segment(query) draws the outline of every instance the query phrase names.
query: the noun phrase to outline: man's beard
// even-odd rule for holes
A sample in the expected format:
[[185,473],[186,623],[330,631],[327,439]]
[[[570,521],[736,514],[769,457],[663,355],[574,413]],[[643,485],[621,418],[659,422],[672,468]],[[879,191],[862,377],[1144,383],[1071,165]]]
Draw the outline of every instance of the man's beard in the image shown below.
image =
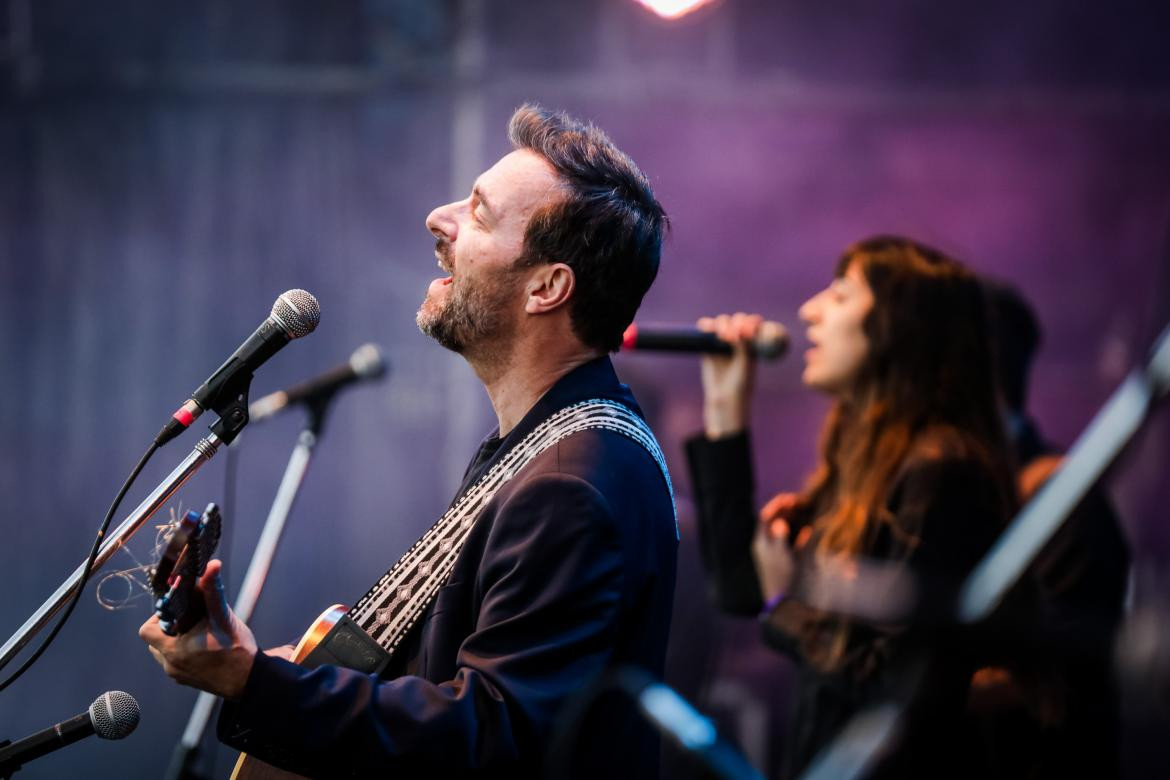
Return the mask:
[[486,357],[491,356],[500,357],[509,350],[516,329],[515,321],[509,315],[508,308],[515,300],[515,274],[509,269],[499,278],[476,285],[453,282],[445,304],[435,302],[428,296],[423,302],[416,315],[416,322],[421,331],[434,339],[443,347],[466,356]]

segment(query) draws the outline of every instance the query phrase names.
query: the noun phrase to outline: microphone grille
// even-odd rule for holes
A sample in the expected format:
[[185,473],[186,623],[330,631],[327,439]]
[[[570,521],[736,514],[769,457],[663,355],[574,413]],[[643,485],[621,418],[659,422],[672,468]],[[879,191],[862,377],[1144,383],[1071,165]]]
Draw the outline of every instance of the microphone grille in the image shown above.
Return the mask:
[[368,343],[361,346],[352,353],[349,363],[355,374],[364,379],[376,379],[385,375],[388,368],[387,363],[379,347],[374,344]]
[[104,739],[121,739],[132,733],[138,724],[140,715],[139,705],[132,695],[122,691],[108,691],[97,698],[89,707],[89,713],[96,735]]
[[316,298],[309,292],[299,289],[294,289],[285,292],[277,298],[272,307],[271,315],[278,323],[291,339],[299,338],[312,332],[320,322],[320,307]]
[[758,357],[771,360],[779,359],[787,350],[789,343],[789,337],[786,329],[782,324],[772,321],[765,321],[761,326],[754,347],[754,351]]

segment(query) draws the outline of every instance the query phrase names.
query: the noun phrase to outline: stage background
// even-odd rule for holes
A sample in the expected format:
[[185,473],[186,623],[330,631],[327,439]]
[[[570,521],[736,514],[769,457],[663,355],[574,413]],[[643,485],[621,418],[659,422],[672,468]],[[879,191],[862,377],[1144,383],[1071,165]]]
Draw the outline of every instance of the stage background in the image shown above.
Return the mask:
[[[505,120],[529,99],[597,121],[646,170],[673,221],[659,279],[643,305],[641,321],[687,322],[720,311],[759,311],[795,329],[793,357],[761,370],[754,430],[761,491],[796,488],[812,464],[824,401],[800,388],[798,305],[827,282],[846,244],[876,232],[906,233],[952,252],[978,270],[1015,283],[1034,303],[1047,333],[1035,373],[1032,409],[1050,439],[1070,444],[1170,318],[1170,54],[1162,3],[789,2],[725,0],[672,24],[629,1],[308,2],[0,0],[0,449],[0,631],[7,638],[80,561],[115,490],[168,415],[262,320],[279,292],[301,286],[320,298],[323,322],[257,373],[253,398],[334,365],[365,341],[381,343],[392,365],[390,380],[338,398],[252,625],[265,646],[292,640],[327,603],[356,599],[443,510],[476,443],[493,425],[490,406],[470,369],[417,332],[413,315],[436,269],[424,217],[433,206],[464,196],[478,173],[507,151]],[[696,702],[767,772],[779,765],[788,668],[759,642],[754,622],[717,617],[705,602],[680,442],[699,427],[698,367],[693,359],[637,355],[614,359],[649,411],[674,470],[684,535],[668,680]],[[0,697],[0,738],[16,738],[79,712],[107,688],[133,692],[144,711],[137,733],[120,743],[83,742],[27,766],[20,777],[160,777],[196,695],[167,681],[135,634],[150,609],[141,597],[117,612],[101,608],[90,588],[64,632],[33,670]],[[1138,605],[1151,605],[1167,586],[1170,418],[1164,407],[1108,480],[1136,558]],[[230,591],[234,593],[303,419],[297,412],[246,431],[238,454],[238,493],[225,546]],[[1137,687],[1127,689],[1127,775],[1143,778],[1166,764],[1165,717]],[[123,505],[118,520],[192,447],[192,433],[159,452]],[[198,507],[225,494],[223,454],[185,487],[175,505]],[[104,573],[149,561],[154,534],[144,530]],[[220,747],[203,767],[225,777],[232,753]]]

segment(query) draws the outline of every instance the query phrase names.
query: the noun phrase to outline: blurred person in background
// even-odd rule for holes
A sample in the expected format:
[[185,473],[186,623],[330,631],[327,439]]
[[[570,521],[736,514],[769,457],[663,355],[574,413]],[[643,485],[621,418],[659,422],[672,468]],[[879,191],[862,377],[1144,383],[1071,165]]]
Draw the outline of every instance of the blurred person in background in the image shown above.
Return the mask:
[[[924,614],[947,615],[958,586],[993,543],[1017,505],[1010,458],[997,403],[985,304],[979,280],[958,262],[908,238],[880,235],[847,248],[828,287],[805,302],[799,311],[812,346],[804,355],[803,384],[834,399],[824,425],[819,464],[801,492],[776,495],[757,515],[749,431],[754,362],[748,347],[761,325],[760,316],[740,314],[701,319],[699,326],[735,345],[734,355],[703,358],[704,432],[686,443],[698,511],[702,549],[711,591],[721,610],[761,618],[765,641],[796,661],[797,679],[791,731],[786,737],[784,776],[796,776],[861,710],[887,701],[906,705],[898,738],[873,770],[877,776],[960,776],[981,764],[962,721],[972,673],[981,664],[977,646]],[[862,618],[828,606],[827,588],[890,603],[890,617]],[[893,602],[906,592],[865,576],[870,570],[898,574],[917,584],[918,605],[908,617]]]
[[[972,715],[996,759],[993,771],[999,777],[1064,778],[1072,776],[1117,777],[1120,772],[1120,714],[1113,659],[1114,639],[1124,616],[1130,554],[1116,512],[1102,489],[1092,487],[1035,559],[1028,573],[1040,606],[1040,619],[1013,670],[981,668],[973,680]],[[1022,502],[1029,500],[1064,461],[1059,449],[1044,439],[1028,411],[1029,374],[1043,334],[1032,307],[1017,290],[1003,283],[985,280],[997,373],[1009,439],[1016,459],[1018,486]]]

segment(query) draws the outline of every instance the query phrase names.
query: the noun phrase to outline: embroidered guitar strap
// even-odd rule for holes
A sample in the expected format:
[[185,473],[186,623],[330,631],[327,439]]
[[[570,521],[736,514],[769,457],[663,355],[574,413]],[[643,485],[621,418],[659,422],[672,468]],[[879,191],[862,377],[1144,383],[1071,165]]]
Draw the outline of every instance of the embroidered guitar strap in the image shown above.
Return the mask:
[[604,399],[594,399],[568,406],[551,415],[507,452],[478,480],[463,493],[442,516],[355,605],[347,615],[387,653],[391,655],[422,616],[450,574],[462,546],[483,509],[503,486],[542,452],[572,434],[589,429],[602,429],[621,433],[644,447],[658,464],[673,502],[673,488],[662,451],[649,427],[642,419],[622,404]]

